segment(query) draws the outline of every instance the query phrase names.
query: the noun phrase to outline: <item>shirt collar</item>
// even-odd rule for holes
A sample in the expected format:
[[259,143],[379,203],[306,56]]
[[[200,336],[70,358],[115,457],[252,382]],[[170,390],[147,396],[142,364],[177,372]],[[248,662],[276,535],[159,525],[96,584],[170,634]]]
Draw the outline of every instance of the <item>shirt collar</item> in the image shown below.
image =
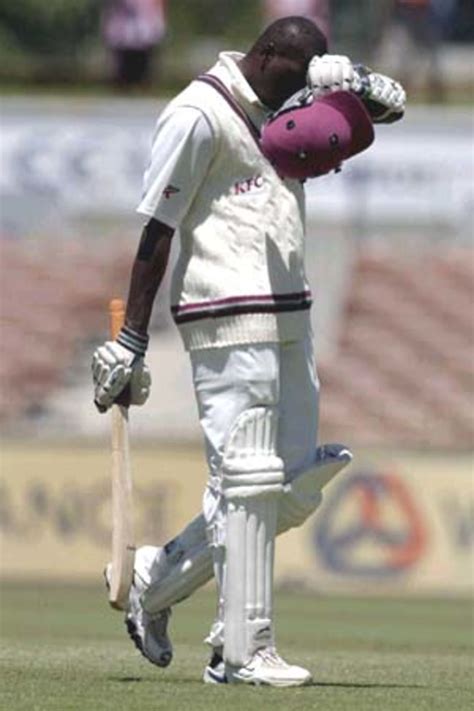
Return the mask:
[[229,52],[220,52],[218,61],[208,72],[218,77],[230,91],[237,101],[250,117],[253,120],[259,123],[266,119],[270,111],[260,100],[242,73],[239,68],[238,63],[245,55],[240,52],[227,51]]

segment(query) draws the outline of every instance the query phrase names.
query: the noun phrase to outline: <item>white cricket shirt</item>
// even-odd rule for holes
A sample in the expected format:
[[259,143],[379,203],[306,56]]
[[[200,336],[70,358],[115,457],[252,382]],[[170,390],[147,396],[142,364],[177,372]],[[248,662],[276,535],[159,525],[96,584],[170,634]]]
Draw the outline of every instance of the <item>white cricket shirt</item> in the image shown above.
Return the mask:
[[180,107],[171,112],[165,112],[158,119],[153,140],[151,158],[149,165],[145,172],[142,199],[137,209],[138,213],[154,218],[176,229],[186,214],[206,174],[214,153],[215,146],[212,129],[207,119],[201,111],[194,107]]
[[311,294],[304,272],[304,188],[299,182],[281,178],[261,151],[258,133],[269,114],[239,69],[240,53],[224,52],[209,71],[195,80],[171,101],[159,118],[153,143],[151,162],[145,175],[143,199],[137,209],[142,214],[179,229],[180,248],[171,279],[171,310],[186,349],[191,351],[246,343],[293,342],[307,338],[310,328],[309,313]]

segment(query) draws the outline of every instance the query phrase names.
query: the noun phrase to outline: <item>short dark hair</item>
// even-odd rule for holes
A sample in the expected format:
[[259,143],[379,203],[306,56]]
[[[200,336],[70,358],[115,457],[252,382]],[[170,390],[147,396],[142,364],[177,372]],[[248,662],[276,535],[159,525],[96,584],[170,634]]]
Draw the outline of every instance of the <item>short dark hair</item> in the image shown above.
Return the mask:
[[301,16],[289,16],[278,19],[268,26],[258,38],[250,50],[250,54],[262,52],[269,44],[273,44],[277,53],[283,55],[289,54],[294,50],[300,49],[302,44],[311,43],[314,47],[314,54],[321,55],[327,53],[327,39],[325,35],[313,21],[308,18]]

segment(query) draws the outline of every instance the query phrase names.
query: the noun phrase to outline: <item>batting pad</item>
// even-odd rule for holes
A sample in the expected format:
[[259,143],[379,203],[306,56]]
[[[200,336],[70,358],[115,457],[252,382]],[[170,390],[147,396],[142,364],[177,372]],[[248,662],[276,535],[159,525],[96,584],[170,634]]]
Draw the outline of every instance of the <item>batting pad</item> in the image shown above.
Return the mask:
[[256,407],[245,411],[238,417],[230,432],[225,450],[222,467],[222,485],[223,493],[226,499],[252,497],[262,494],[277,493],[281,492],[284,477],[283,472],[283,462],[276,454],[276,448],[278,413],[275,407]]
[[270,646],[273,640],[272,623],[272,602],[274,547],[276,524],[277,501],[275,495],[268,495],[229,503],[227,515],[227,532],[226,549],[224,657],[227,663],[237,667],[245,666],[258,648]]
[[[206,523],[201,513],[177,538],[177,554],[169,557],[167,566],[160,573],[156,579],[152,579],[150,586],[142,596],[142,603],[146,612],[152,615],[186,598],[213,577],[212,553],[206,538]],[[278,500],[277,535],[302,524],[319,506],[322,500],[322,489],[343,469],[352,461],[352,454],[346,446],[338,444],[328,444],[318,447],[315,453],[315,463],[311,468],[300,473],[290,482],[286,483]]]
[[148,614],[153,615],[187,598],[192,592],[210,579],[213,573],[212,564],[212,558],[206,537],[206,526],[203,516],[199,515],[191,521],[182,532],[161,549],[156,549],[155,557],[150,566],[148,587],[142,595],[141,600],[143,608]]
[[352,461],[352,452],[342,444],[326,444],[317,448],[315,454],[315,462],[313,467],[300,473],[291,481],[284,485],[283,494],[280,500],[278,514],[277,534],[283,533],[291,528],[299,526],[318,508],[322,500],[322,490],[338,473]]
[[236,667],[244,666],[258,649],[272,644],[273,635],[272,624],[273,569],[278,501],[283,487],[283,461],[276,455],[277,411],[270,407],[256,407],[241,414],[231,431],[224,456],[222,487],[226,505],[224,598],[224,656],[226,663]]
[[190,596],[193,592],[211,579],[213,574],[212,555],[205,537],[205,529],[203,525],[203,539],[201,543],[183,552],[182,558],[173,564],[154,582],[146,589],[141,598],[143,609],[149,614],[153,616],[161,611],[178,603]]

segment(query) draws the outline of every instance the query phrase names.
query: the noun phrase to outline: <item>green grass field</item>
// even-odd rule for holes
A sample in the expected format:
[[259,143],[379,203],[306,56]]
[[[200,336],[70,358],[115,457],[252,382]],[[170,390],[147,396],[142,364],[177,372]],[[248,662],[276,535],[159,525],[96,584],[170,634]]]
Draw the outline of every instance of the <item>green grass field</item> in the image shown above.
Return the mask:
[[208,652],[201,641],[213,614],[213,593],[205,590],[176,608],[172,623],[176,658],[167,670],[156,669],[137,653],[126,636],[120,614],[109,610],[101,588],[9,584],[3,586],[1,599],[2,683],[1,709],[5,711],[65,711],[69,709],[84,711],[155,711],[163,708],[167,711],[265,709],[288,711],[318,708],[325,711],[410,711],[462,711],[474,708],[472,605],[466,601],[410,601],[323,597],[279,592],[276,603],[279,649],[288,659],[311,668],[316,683],[308,688],[280,690],[265,688],[206,686],[200,680]]

